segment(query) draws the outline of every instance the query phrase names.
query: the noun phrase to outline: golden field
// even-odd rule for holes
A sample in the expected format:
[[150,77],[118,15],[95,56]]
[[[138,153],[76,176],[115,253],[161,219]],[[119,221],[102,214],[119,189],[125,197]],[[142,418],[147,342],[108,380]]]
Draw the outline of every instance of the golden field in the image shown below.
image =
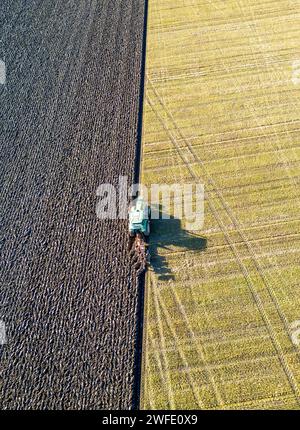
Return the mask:
[[300,3],[283,0],[272,1],[252,0],[149,0],[147,51],[147,76],[144,111],[142,175],[144,183],[203,183],[205,188],[205,221],[202,231],[186,232],[184,220],[154,221],[151,242],[152,264],[147,274],[145,316],[142,408],[171,408],[195,409],[300,408],[300,353],[295,329],[300,319],[300,219],[299,215],[300,135],[300,34]]

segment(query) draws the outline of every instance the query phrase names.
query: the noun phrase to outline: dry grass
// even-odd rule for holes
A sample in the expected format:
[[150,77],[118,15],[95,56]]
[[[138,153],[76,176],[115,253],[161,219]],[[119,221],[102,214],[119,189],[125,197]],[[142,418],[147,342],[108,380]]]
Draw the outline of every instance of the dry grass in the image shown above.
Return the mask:
[[299,218],[300,87],[293,79],[293,62],[299,59],[300,14],[297,2],[250,0],[215,1],[195,0],[152,0],[150,4],[147,59],[147,81],[144,128],[143,179],[145,183],[200,182],[206,184],[205,225],[203,231],[190,235],[178,221],[158,223],[152,236],[153,267],[148,274],[147,289],[143,408],[300,408],[300,350],[291,341],[291,322],[300,319]]

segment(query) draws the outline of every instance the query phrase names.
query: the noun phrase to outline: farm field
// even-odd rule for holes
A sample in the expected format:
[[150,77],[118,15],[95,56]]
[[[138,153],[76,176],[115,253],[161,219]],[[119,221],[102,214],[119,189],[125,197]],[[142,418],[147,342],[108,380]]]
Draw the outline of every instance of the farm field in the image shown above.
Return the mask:
[[152,257],[146,287],[142,409],[189,409],[300,409],[300,353],[295,328],[300,327],[300,226],[299,203],[300,147],[300,78],[299,67],[300,18],[299,3],[285,0],[270,1],[254,0],[207,1],[201,0],[152,0],[149,4],[146,69],[147,73],[143,130],[143,183],[203,183],[205,188],[205,223],[201,231],[186,231],[185,220],[154,221],[150,244]]
[[101,220],[96,218],[97,188],[102,183],[118,184],[119,175],[128,175],[128,182],[133,180],[137,138],[145,1],[73,0],[18,1],[0,0],[0,59],[6,60],[7,85],[0,85],[1,161],[1,265],[0,320],[5,323],[7,343],[0,346],[0,409],[130,409],[137,406],[136,378],[139,293],[137,274],[127,253],[127,221]]

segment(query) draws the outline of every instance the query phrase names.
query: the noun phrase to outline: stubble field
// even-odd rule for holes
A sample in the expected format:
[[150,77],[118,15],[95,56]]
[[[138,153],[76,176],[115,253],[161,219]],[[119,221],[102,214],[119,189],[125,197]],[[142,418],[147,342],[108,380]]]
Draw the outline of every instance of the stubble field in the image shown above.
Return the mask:
[[149,8],[146,94],[143,139],[143,183],[203,183],[205,187],[205,222],[202,231],[188,232],[179,220],[155,222],[151,238],[152,266],[147,276],[146,326],[144,342],[143,408],[222,408],[300,408],[300,355],[295,328],[300,326],[300,241],[299,228],[300,82],[295,65],[299,63],[300,15],[297,1],[250,1],[152,0]]

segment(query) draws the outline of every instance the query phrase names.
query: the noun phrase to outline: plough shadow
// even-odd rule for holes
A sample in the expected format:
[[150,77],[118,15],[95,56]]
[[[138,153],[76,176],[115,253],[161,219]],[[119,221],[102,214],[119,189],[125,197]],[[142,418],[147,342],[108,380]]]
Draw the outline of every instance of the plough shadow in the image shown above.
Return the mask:
[[[151,232],[149,244],[151,259],[151,266],[153,270],[157,275],[159,280],[174,280],[175,276],[169,266],[167,257],[161,251],[163,250],[167,252],[176,250],[176,245],[182,251],[202,251],[206,249],[207,245],[207,239],[201,235],[197,235],[183,229],[181,220],[176,218],[164,219],[163,220],[164,214],[161,204],[158,209],[159,213],[159,219],[151,219]],[[152,207],[152,213],[153,211],[153,205]]]

